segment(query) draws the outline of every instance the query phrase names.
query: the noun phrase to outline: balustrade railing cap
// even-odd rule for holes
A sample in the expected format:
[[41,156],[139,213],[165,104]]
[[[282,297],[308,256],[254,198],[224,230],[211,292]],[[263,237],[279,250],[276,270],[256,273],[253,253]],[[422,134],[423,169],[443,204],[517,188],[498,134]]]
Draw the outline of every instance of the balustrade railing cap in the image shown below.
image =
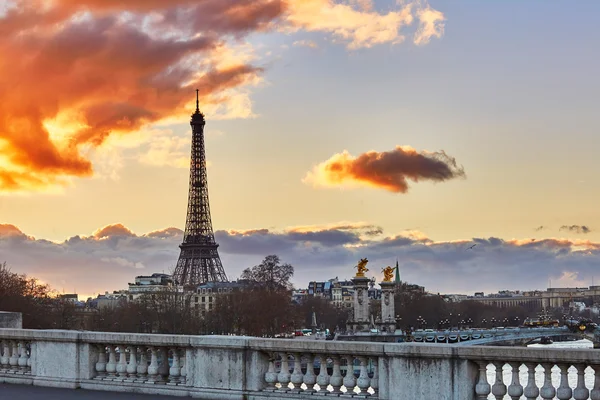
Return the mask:
[[273,339],[251,338],[249,344],[252,349],[271,351],[283,351],[305,353],[349,354],[356,355],[384,355],[384,344],[380,343],[351,341],[333,341],[286,339]]
[[44,330],[22,329],[0,329],[0,338],[20,339],[53,341],[70,342],[78,341],[80,332],[76,331],[62,330]]

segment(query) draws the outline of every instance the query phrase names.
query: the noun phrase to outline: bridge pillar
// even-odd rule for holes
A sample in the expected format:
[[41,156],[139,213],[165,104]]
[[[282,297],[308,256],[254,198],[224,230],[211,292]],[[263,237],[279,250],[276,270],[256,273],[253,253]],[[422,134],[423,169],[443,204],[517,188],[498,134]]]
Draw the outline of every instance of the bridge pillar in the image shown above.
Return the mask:
[[385,328],[386,332],[394,332],[396,329],[395,313],[394,294],[395,286],[396,286],[394,282],[380,282],[382,292],[381,309],[381,328]]
[[353,321],[348,321],[347,326],[348,330],[354,332],[369,331],[369,307],[368,286],[370,279],[366,277],[359,277],[357,276],[352,279],[354,289],[353,298],[353,308],[354,316]]

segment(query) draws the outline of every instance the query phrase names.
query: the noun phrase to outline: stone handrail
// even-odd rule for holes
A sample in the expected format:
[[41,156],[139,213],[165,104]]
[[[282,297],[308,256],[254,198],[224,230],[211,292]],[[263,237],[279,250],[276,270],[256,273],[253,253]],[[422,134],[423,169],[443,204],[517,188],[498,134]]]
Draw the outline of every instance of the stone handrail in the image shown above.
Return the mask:
[[78,331],[0,329],[0,382],[124,392],[152,393],[210,399],[252,400],[275,399],[313,399],[317,395],[364,398],[371,397],[386,400],[442,399],[449,400],[504,399],[587,399],[600,400],[600,353],[592,350],[494,347],[464,347],[448,344],[384,343],[276,339],[228,336],[198,336],[131,334]]

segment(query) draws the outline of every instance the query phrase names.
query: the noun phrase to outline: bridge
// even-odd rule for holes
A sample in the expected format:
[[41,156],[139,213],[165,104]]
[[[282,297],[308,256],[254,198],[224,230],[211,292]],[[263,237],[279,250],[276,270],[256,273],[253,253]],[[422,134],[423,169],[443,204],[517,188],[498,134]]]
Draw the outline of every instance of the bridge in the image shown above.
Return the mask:
[[579,332],[575,329],[564,326],[562,327],[542,327],[530,328],[526,327],[506,328],[480,329],[450,330],[435,330],[415,331],[410,335],[410,339],[415,342],[428,343],[453,343],[460,346],[489,345],[508,345],[527,344],[536,339],[544,337],[557,338],[575,338],[580,339],[585,337],[597,343],[600,336],[595,331]]
[[140,334],[6,328],[0,330],[0,398],[29,398],[23,393],[38,393],[31,386],[62,388],[66,390],[81,389],[76,391],[94,400],[89,391],[124,392],[123,399],[143,398],[144,394],[210,399],[245,400],[307,400],[319,395],[331,397],[371,398],[385,400],[441,399],[446,400],[482,400],[492,394],[499,400],[507,393],[513,398],[572,399],[600,399],[600,352],[574,349],[569,350],[478,346],[463,346],[456,344],[416,343],[387,343],[296,340],[227,336],[195,336]]

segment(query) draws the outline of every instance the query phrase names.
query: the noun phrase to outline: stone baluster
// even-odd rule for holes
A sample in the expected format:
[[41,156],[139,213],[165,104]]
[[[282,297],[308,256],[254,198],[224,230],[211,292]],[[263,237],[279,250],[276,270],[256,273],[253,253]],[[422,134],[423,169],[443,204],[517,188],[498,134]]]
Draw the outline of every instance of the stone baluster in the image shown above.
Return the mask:
[[99,345],[97,346],[98,350],[98,360],[96,364],[95,363],[96,376],[93,378],[97,380],[103,380],[106,376],[106,368],[107,364],[106,351],[106,347],[103,345]]
[[576,400],[588,400],[590,393],[589,389],[585,386],[585,373],[586,365],[582,364],[576,364],[575,366],[577,370],[577,385],[573,393],[573,398]]
[[32,342],[30,342],[29,345],[29,355],[27,359],[27,362],[28,374],[31,374],[32,368],[32,361],[33,349],[35,344]]
[[524,392],[523,387],[520,382],[519,373],[520,363],[510,363],[512,371],[512,380],[510,385],[508,388],[508,394],[512,400],[519,400]]
[[375,393],[372,395],[377,396],[378,394],[379,384],[378,363],[378,358],[373,358],[371,359],[373,370],[373,375],[370,382],[371,387]]
[[9,368],[10,351],[10,347],[8,341],[6,340],[2,340],[1,345],[2,356],[0,358],[0,372],[7,372]]
[[145,383],[152,384],[157,383],[160,379],[158,375],[159,371],[158,359],[157,354],[157,349],[154,347],[150,347],[151,357],[151,361],[148,367],[147,371],[148,375],[148,379]]
[[116,376],[116,359],[115,346],[109,345],[106,347],[108,348],[109,356],[108,362],[106,365],[107,379],[112,380],[114,380]]
[[143,346],[138,349],[140,350],[139,357],[139,362],[137,363],[136,374],[137,378],[134,382],[144,383],[147,379],[148,367],[147,348]]
[[159,347],[158,351],[160,355],[158,372],[159,372],[160,383],[164,384],[167,382],[169,374],[169,368],[168,349],[164,347]]
[[19,342],[20,355],[18,361],[19,372],[24,375],[27,371],[27,362],[29,357],[27,349],[27,344],[24,340]]
[[294,363],[293,371],[290,378],[290,382],[292,383],[292,387],[291,392],[298,393],[302,391],[301,386],[303,382],[303,376],[301,368],[301,356],[297,353],[293,353]]
[[187,360],[186,349],[182,349],[181,355],[180,358],[181,367],[180,374],[180,384],[182,385],[186,385],[187,381]]
[[119,353],[119,357],[118,362],[116,367],[116,371],[118,375],[118,378],[114,380],[116,381],[120,381],[121,382],[125,380],[127,372],[127,354],[125,346],[121,345],[119,347],[118,345]]
[[10,373],[16,373],[18,369],[18,362],[19,358],[18,349],[18,342],[13,340],[12,342],[11,340],[11,356],[9,360],[10,368]]
[[288,353],[281,353],[281,364],[280,371],[277,377],[278,382],[281,384],[280,391],[287,392],[289,389],[289,385],[291,377],[289,370],[288,357]]
[[486,400],[491,392],[491,387],[487,379],[487,362],[483,361],[478,361],[479,371],[479,378],[475,388],[476,398],[480,400]]
[[314,387],[316,382],[316,376],[314,372],[314,366],[315,356],[312,354],[305,354],[306,362],[306,372],[303,378],[303,382],[306,386],[305,392],[309,393],[313,393],[316,391]]
[[269,357],[268,371],[265,374],[265,382],[267,383],[267,387],[263,390],[268,391],[275,391],[276,389],[275,383],[277,383],[277,373],[275,370],[275,365],[276,355],[274,354],[270,354]]
[[554,365],[547,363],[543,363],[542,365],[544,369],[544,384],[540,390],[540,396],[544,399],[554,399],[556,395],[556,390],[552,384],[551,375],[551,370]]
[[126,368],[127,377],[126,382],[135,382],[137,378],[137,346],[128,346],[129,356],[129,361]]
[[180,375],[181,371],[179,351],[175,346],[171,351],[172,353],[172,364],[169,370],[169,376],[168,381],[169,379],[168,385],[177,385],[180,381]]
[[347,391],[346,394],[354,394],[354,389],[356,385],[356,378],[354,374],[354,357],[350,355],[344,356],[346,363],[346,374],[343,380],[343,384]]
[[327,355],[319,355],[320,367],[319,374],[317,377],[317,383],[319,387],[319,393],[327,393],[327,386],[328,388],[330,378],[327,369]]
[[343,377],[341,373],[340,366],[340,357],[336,355],[332,357],[333,363],[333,367],[332,374],[330,377],[330,383],[333,389],[332,394],[336,394],[338,395],[344,393],[340,390],[343,383]]
[[559,400],[570,400],[573,393],[568,381],[568,370],[570,366],[566,364],[559,364],[560,372],[560,384],[556,392],[556,395]]
[[539,395],[539,389],[536,384],[535,379],[535,370],[538,364],[530,363],[526,363],[528,376],[528,383],[524,390],[524,394],[527,400],[536,400]]
[[600,365],[593,365],[592,367],[594,370],[594,383],[592,391],[590,393],[590,399],[593,400],[600,400]]
[[503,370],[504,362],[494,362],[495,372],[495,382],[492,387],[492,393],[497,400],[502,400],[507,393],[507,387],[503,381]]
[[368,358],[364,356],[358,357],[360,364],[360,374],[356,382],[356,384],[359,389],[359,395],[364,396],[369,395],[368,390],[370,386],[370,380],[367,368]]

